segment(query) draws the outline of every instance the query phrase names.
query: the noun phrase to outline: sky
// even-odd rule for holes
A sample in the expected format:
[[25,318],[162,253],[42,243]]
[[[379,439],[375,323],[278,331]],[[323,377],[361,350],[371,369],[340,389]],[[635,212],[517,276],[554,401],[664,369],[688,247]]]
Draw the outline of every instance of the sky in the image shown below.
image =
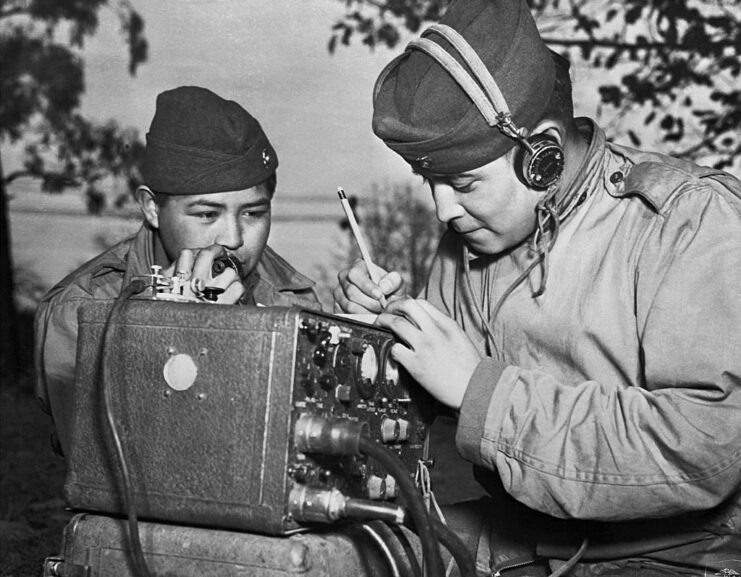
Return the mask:
[[[278,188],[274,202],[270,244],[303,272],[315,277],[315,268],[332,262],[338,244],[339,222],[343,215],[336,191],[338,186],[359,197],[367,194],[374,182],[383,185],[422,180],[412,176],[406,164],[371,133],[371,97],[375,78],[398,50],[378,49],[373,52],[357,42],[330,55],[327,49],[333,23],[344,14],[344,2],[335,0],[131,0],[145,20],[145,34],[149,43],[149,57],[133,77],[128,74],[128,53],[114,11],[101,9],[98,33],[87,40],[81,55],[85,63],[86,92],[81,105],[83,114],[100,122],[115,118],[121,125],[135,127],[143,140],[155,110],[156,95],[180,85],[200,85],[241,104],[259,120],[279,155]],[[104,219],[86,217],[83,196],[73,193],[52,196],[32,193],[33,183],[17,182],[10,192],[12,246],[16,265],[39,275],[47,288],[102,249],[98,238],[130,234],[133,225],[120,225]],[[2,148],[3,168],[7,171],[17,166],[19,156],[6,146]]]
[[[371,95],[376,76],[398,51],[381,48],[371,51],[357,41],[330,54],[327,48],[332,24],[344,13],[344,2],[334,0],[132,0],[135,7],[144,18],[150,56],[133,77],[128,74],[128,54],[115,12],[103,7],[98,32],[87,40],[81,55],[85,63],[86,92],[81,107],[84,115],[102,122],[113,117],[123,125],[137,128],[143,140],[155,110],[156,94],[181,85],[200,85],[241,104],[260,121],[279,156],[279,193],[289,196],[336,198],[336,186],[342,186],[350,193],[362,194],[375,182],[383,184],[413,180],[407,165],[371,133]],[[17,165],[18,155],[4,145],[3,160],[6,171]]]
[[127,54],[114,14],[106,13],[98,34],[86,44],[85,53],[87,89],[82,111],[101,121],[113,116],[124,124],[135,126],[143,137],[153,116],[157,93],[181,85],[201,85],[226,98],[239,102],[259,120],[279,155],[279,193],[287,195],[336,197],[337,186],[359,193],[373,182],[393,182],[412,179],[408,168],[371,133],[371,95],[376,76],[397,51],[378,49],[374,52],[359,43],[330,55],[327,49],[332,24],[344,13],[344,3],[336,0],[134,0],[134,4],[143,17],[149,45],[149,62],[140,67],[134,79],[127,72]]

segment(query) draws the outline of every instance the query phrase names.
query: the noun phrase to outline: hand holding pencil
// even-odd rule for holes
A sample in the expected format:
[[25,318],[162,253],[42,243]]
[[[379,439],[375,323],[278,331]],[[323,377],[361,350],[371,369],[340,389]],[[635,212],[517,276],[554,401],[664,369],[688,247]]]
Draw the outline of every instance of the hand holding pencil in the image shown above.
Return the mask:
[[[371,292],[369,287],[360,288],[362,282],[348,278],[354,276],[352,270],[340,273],[340,285],[335,291],[335,300],[340,309],[345,313],[369,312],[378,312],[378,304],[373,305],[369,298],[373,299],[384,308],[388,304],[379,284],[380,280],[379,269],[373,262],[363,236],[346,195],[342,187],[338,187],[337,192],[359,249],[368,274],[375,285]],[[398,286],[402,285],[401,278],[398,277]],[[399,273],[388,273],[395,278]]]

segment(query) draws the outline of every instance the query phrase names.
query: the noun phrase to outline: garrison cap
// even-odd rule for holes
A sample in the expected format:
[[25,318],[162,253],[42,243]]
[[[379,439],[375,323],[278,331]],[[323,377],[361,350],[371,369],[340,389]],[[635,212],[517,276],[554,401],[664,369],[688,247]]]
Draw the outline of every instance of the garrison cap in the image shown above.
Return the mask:
[[143,169],[144,183],[154,191],[176,195],[201,194],[242,190],[258,185],[274,173],[278,165],[277,156],[258,121],[236,102],[223,99],[208,89],[192,86],[184,86],[160,93],[156,101],[156,110],[148,134]]
[[[514,145],[517,137],[524,137],[540,120],[548,105],[555,81],[555,69],[551,54],[541,38],[525,0],[457,0],[450,6],[440,22],[424,31],[421,39],[412,41],[404,53],[389,63],[377,80],[374,92],[373,130],[377,136],[415,168],[446,174],[467,171],[484,165],[502,156]],[[516,136],[502,121],[502,108],[509,113]],[[463,80],[454,78],[453,68],[461,69]],[[455,60],[452,64],[443,65],[440,60]],[[487,115],[482,110],[488,107],[493,111]],[[482,95],[477,104],[476,91]]]

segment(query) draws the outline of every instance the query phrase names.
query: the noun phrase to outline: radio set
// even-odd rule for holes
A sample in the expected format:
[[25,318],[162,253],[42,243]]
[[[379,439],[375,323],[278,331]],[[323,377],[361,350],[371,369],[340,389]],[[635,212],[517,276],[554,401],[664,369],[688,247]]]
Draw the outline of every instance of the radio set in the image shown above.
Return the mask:
[[[122,515],[126,513],[113,437],[106,426],[102,389],[107,386],[111,411],[128,464],[132,495],[142,519],[279,535],[296,532],[315,522],[329,522],[343,516],[347,507],[390,511],[402,498],[395,477],[382,462],[341,448],[358,431],[397,455],[410,478],[426,457],[426,439],[434,403],[389,357],[394,340],[391,332],[356,320],[300,308],[235,306],[208,306],[159,298],[117,302],[118,314],[109,320],[112,303],[91,302],[80,309],[73,437],[65,494],[74,509]],[[108,345],[104,359],[99,358],[103,338]],[[102,383],[99,362],[106,364]]]

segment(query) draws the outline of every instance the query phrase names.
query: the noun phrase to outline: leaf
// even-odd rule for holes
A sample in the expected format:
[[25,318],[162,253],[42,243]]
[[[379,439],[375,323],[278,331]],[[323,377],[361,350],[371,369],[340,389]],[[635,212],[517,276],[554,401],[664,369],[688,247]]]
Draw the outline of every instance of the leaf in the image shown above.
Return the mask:
[[605,68],[610,69],[614,68],[617,62],[620,55],[620,51],[619,50],[615,50],[612,54],[609,55],[605,62]]
[[641,5],[635,5],[626,11],[625,16],[625,20],[626,24],[633,24],[638,21],[641,16],[644,7]]
[[602,102],[606,104],[611,104],[616,107],[620,106],[622,99],[622,93],[619,87],[615,85],[609,85],[605,86],[600,86],[599,90]]

